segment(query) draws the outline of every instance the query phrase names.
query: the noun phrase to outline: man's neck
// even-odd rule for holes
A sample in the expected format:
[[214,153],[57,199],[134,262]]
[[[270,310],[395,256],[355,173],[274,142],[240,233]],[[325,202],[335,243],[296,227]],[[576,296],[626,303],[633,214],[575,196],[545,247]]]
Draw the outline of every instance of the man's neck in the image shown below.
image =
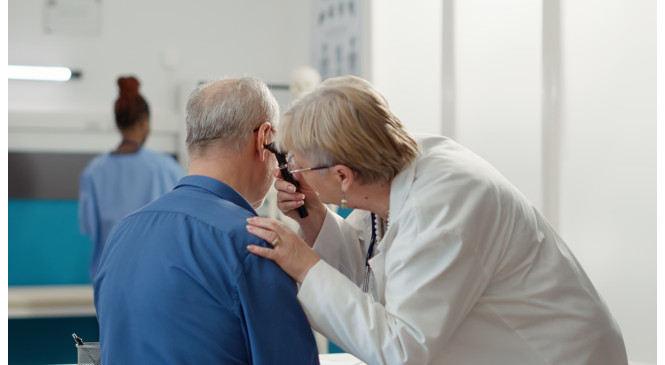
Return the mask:
[[239,152],[229,150],[224,147],[218,146],[212,146],[210,150],[206,153],[201,155],[194,155],[190,154],[189,168],[188,175],[200,175],[210,177],[220,181],[232,188],[240,194],[252,204],[254,197],[256,189],[253,172],[257,168],[251,165],[255,162],[251,148],[247,148]]
[[244,165],[233,160],[231,161],[227,160],[223,161],[215,160],[199,160],[190,161],[189,175],[200,175],[210,177],[220,181],[231,187],[247,199],[249,191],[248,186],[251,186],[251,175],[242,172],[249,170],[245,163]]

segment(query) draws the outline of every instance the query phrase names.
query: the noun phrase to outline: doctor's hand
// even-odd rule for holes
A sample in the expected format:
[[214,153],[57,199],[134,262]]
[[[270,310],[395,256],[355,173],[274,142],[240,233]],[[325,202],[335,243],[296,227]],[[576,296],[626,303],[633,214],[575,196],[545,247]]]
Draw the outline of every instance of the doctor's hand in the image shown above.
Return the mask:
[[247,219],[248,223],[247,230],[252,234],[272,244],[274,248],[268,248],[255,245],[250,245],[246,247],[250,252],[259,256],[272,260],[276,263],[290,276],[299,283],[302,283],[310,269],[320,260],[319,256],[294,232],[289,229],[280,222],[273,219],[257,217]]
[[[296,192],[295,185],[282,179],[281,173],[279,169],[275,169],[274,174],[277,178],[274,184],[277,194],[278,207],[282,213],[295,220],[300,226],[303,232],[304,237],[309,246],[313,246],[323,224],[327,212],[327,208],[320,199],[318,194],[306,181],[298,172],[295,177],[300,185],[300,192]],[[309,213],[306,218],[300,218],[297,209],[303,204]]]

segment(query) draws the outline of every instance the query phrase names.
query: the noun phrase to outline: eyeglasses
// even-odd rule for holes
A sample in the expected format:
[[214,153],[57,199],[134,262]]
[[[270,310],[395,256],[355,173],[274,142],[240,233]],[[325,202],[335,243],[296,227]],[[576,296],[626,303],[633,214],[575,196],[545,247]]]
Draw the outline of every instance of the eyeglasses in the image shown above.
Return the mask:
[[291,174],[300,172],[311,171],[320,170],[332,167],[332,165],[326,165],[314,167],[298,169],[293,169],[294,165],[294,159],[293,154],[289,153],[287,157],[289,171]]
[[308,168],[292,170],[289,170],[290,173],[295,173],[307,171],[311,171],[325,169],[332,167],[333,166],[329,166],[325,165],[325,166],[312,167]]

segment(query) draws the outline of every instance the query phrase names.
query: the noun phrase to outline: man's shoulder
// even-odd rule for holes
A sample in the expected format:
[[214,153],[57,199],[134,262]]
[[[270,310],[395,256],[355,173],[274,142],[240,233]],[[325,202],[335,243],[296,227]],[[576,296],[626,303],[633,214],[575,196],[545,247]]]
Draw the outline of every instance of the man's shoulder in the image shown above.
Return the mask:
[[229,201],[203,191],[184,189],[176,189],[169,192],[128,216],[127,219],[152,219],[158,216],[164,218],[165,225],[177,221],[190,226],[206,227],[217,235],[241,238],[245,241],[253,236],[246,231],[247,218],[253,217],[253,213]]

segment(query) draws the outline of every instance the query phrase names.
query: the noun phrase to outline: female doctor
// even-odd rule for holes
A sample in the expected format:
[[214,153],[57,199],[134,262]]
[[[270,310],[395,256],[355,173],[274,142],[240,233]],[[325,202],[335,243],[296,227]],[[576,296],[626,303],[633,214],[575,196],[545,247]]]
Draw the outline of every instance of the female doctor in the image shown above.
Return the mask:
[[[329,80],[296,102],[281,119],[277,138],[280,146],[292,152],[291,172],[300,180],[302,194],[283,179],[276,182],[280,209],[300,223],[299,236],[277,221],[264,218],[249,219],[248,231],[273,244],[273,248],[247,246],[252,253],[273,260],[301,285],[297,296],[313,327],[348,352],[371,364],[627,364],[622,336],[610,312],[570,250],[545,219],[521,193],[483,159],[446,137],[410,135],[389,108],[385,99],[365,80],[350,76]],[[355,209],[346,221],[326,208],[325,202]],[[310,215],[300,220],[294,209],[304,204]]]

